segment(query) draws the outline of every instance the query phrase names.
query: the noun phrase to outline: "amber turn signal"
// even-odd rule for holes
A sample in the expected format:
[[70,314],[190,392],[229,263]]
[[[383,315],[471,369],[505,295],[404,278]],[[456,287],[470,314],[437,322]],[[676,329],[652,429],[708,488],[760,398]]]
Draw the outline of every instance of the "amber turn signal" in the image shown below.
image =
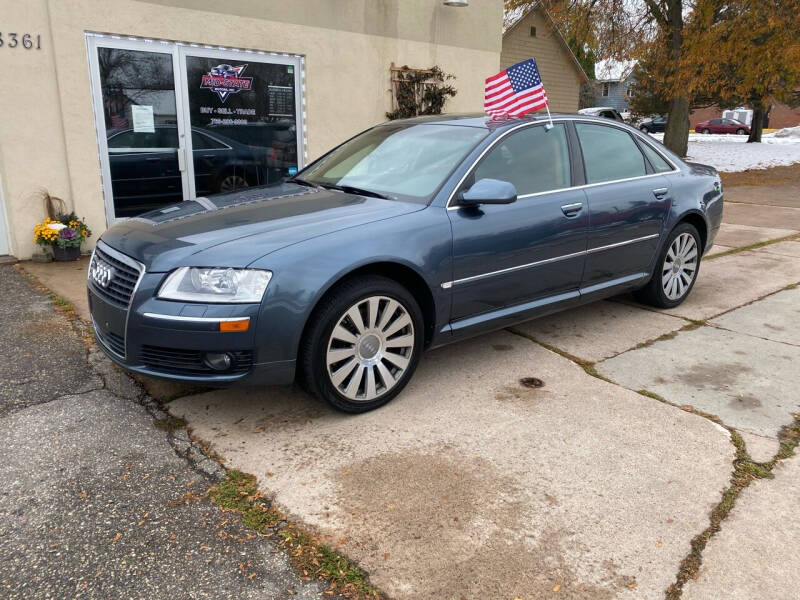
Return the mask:
[[219,324],[219,332],[243,332],[249,330],[250,317],[229,321],[221,321]]

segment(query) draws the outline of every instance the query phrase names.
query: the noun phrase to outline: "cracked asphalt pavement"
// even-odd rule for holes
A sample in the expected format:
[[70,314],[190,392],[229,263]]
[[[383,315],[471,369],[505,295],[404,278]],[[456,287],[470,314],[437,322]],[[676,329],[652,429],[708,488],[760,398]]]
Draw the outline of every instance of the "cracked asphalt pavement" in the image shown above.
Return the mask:
[[[13,267],[0,266],[0,287],[9,301],[0,304],[0,437],[4,440],[0,470],[0,596],[8,599],[35,598],[328,598],[321,583],[301,581],[284,552],[240,524],[239,516],[221,511],[206,498],[206,492],[223,470],[215,463],[203,474],[177,455],[166,431],[157,427],[151,412],[156,406],[134,382],[89,348],[67,316],[56,311],[48,296],[32,287]],[[181,431],[172,442],[191,454],[188,437]]]

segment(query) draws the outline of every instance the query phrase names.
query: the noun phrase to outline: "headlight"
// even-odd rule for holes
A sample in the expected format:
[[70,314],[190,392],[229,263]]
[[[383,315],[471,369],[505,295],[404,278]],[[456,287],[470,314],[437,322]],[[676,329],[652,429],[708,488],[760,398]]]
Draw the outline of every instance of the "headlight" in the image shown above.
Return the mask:
[[179,300],[189,302],[228,303],[260,303],[272,275],[271,271],[246,269],[181,267],[170,274],[159,290],[157,296],[163,299]]

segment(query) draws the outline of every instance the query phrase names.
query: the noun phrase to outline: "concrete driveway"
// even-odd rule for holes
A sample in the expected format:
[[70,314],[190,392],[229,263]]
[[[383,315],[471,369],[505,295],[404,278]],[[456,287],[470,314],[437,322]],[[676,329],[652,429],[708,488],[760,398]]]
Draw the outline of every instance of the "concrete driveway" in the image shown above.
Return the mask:
[[[193,437],[208,443],[231,466],[256,475],[260,486],[290,517],[369,571],[371,582],[392,598],[664,598],[726,598],[751,598],[768,589],[770,598],[794,598],[800,561],[786,544],[797,542],[796,531],[781,529],[781,520],[793,520],[800,477],[796,457],[776,464],[773,480],[761,479],[745,490],[721,524],[709,520],[752,479],[741,480],[742,460],[734,461],[740,435],[752,460],[766,463],[760,476],[771,476],[772,461],[800,409],[799,382],[800,341],[796,327],[800,295],[800,244],[794,222],[784,222],[775,211],[800,209],[772,204],[772,198],[746,206],[755,217],[724,223],[720,238],[730,250],[768,241],[769,245],[704,260],[693,296],[683,306],[665,312],[645,308],[624,297],[573,310],[428,353],[408,389],[385,408],[359,417],[338,414],[295,389],[231,389],[190,394],[184,389],[152,385],[147,389],[173,398],[168,411],[187,420]],[[525,387],[522,378],[540,378],[543,387]],[[700,534],[710,537],[709,545],[691,546]],[[716,415],[725,428],[704,415]]]
[[[676,310],[653,311],[620,297],[428,353],[411,385],[400,397],[379,411],[356,417],[337,414],[296,390],[274,389],[212,391],[172,401],[170,411],[187,419],[194,435],[209,442],[231,465],[258,476],[261,487],[296,519],[353,558],[370,573],[371,581],[393,598],[661,598],[675,579],[693,537],[709,527],[709,515],[730,483],[734,451],[727,430],[689,410],[715,414],[742,433],[754,460],[769,461],[778,450],[778,434],[799,410],[800,340],[791,325],[797,318],[799,290],[786,288],[800,281],[800,260],[777,245],[706,260],[692,298]],[[773,233],[733,228],[730,237],[756,235],[759,242]],[[522,377],[539,377],[545,386],[533,390],[520,384]],[[659,394],[666,402],[640,394],[639,390]],[[779,230],[778,237],[794,234],[794,230]],[[591,376],[593,370],[615,384]]]

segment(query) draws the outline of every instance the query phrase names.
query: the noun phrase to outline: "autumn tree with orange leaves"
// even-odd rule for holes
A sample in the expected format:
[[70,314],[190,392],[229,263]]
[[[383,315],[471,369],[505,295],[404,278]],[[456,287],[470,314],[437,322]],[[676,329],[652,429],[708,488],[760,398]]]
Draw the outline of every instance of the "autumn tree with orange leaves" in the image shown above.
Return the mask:
[[667,108],[668,120],[663,143],[679,155],[685,156],[688,144],[689,112],[692,106],[717,104],[721,106],[748,105],[754,109],[754,124],[750,141],[760,141],[762,117],[772,99],[785,102],[800,101],[798,90],[800,62],[800,0],[540,0],[505,0],[506,10],[523,10],[537,4],[546,9],[562,29],[594,50],[598,59],[637,60],[647,83],[639,88],[649,94]]
[[684,68],[692,73],[688,81],[688,93],[707,97],[721,107],[745,105],[754,110],[749,142],[760,142],[764,117],[773,101],[794,105],[800,104],[800,0],[709,0],[695,9],[689,27],[688,44],[683,58]]
[[668,121],[663,143],[678,155],[685,156],[688,143],[689,115],[689,99],[683,62],[685,26],[684,17],[700,0],[543,0],[536,2],[525,0],[505,0],[505,10],[524,10],[535,5],[542,6],[566,34],[582,41],[594,50],[599,59],[636,60],[644,56],[656,57],[661,73],[658,79],[661,94],[668,105]]

